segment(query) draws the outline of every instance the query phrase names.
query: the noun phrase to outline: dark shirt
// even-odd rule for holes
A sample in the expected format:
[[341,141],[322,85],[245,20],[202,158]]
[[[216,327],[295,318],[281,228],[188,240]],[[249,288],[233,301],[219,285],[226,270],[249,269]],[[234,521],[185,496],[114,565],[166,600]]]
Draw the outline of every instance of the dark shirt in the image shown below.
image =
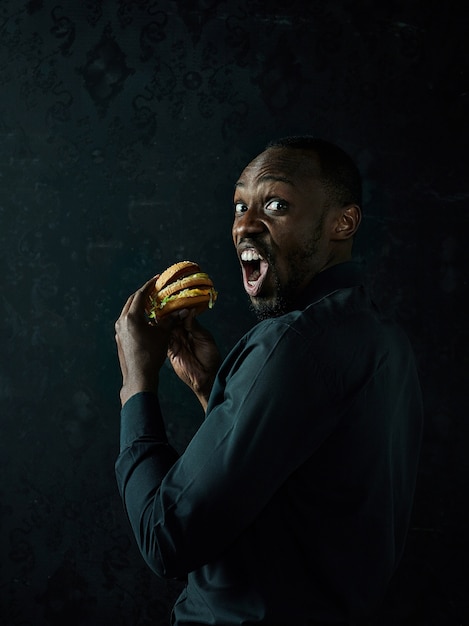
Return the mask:
[[131,397],[122,409],[121,450],[116,467],[119,487],[142,555],[157,574],[166,577],[187,577],[187,585],[174,607],[175,624],[272,624],[290,626],[348,621],[364,615],[380,601],[402,553],[413,500],[422,425],[421,397],[414,358],[406,335],[394,324],[383,317],[369,298],[356,263],[345,263],[323,271],[311,283],[296,311],[259,323],[239,341],[223,363],[215,381],[204,422],[180,458],[167,441],[156,394],[144,393]]

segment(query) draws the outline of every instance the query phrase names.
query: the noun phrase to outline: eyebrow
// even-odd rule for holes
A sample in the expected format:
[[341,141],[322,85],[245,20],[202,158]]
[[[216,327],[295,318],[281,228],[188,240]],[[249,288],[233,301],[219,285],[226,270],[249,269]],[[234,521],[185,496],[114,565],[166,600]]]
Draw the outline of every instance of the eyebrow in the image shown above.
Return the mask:
[[[275,175],[267,174],[260,177],[258,180],[259,183],[266,182],[282,182],[294,186],[294,184],[292,180],[284,176],[280,175]],[[235,188],[239,187],[243,187],[245,186],[242,181],[238,181],[235,185]]]

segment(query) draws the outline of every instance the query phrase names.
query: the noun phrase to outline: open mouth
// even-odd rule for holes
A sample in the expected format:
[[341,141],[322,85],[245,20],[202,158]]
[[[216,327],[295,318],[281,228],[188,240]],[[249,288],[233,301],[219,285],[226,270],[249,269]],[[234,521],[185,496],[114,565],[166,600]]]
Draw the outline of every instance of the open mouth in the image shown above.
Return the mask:
[[263,258],[255,248],[247,248],[242,251],[240,256],[242,268],[244,287],[249,296],[255,296],[259,295],[261,289],[267,274],[269,265]]

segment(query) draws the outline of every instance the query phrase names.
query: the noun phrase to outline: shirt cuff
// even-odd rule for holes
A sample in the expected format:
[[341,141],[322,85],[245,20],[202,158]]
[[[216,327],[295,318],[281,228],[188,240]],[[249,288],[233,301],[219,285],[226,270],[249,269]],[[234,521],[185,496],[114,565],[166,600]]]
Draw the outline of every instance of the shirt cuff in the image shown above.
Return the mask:
[[130,445],[136,440],[142,438],[150,438],[155,441],[167,443],[167,437],[165,431],[164,424],[157,395],[151,392],[140,392],[130,397],[122,407],[121,414],[120,449],[122,450]]

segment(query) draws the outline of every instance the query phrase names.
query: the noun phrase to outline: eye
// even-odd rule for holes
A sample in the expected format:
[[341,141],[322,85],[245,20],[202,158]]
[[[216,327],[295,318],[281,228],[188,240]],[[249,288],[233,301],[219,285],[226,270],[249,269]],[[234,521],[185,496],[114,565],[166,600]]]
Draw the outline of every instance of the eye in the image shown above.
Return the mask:
[[266,203],[265,208],[267,210],[273,212],[278,212],[285,211],[288,209],[288,205],[285,201],[278,199],[273,199]]
[[247,205],[245,203],[241,202],[235,202],[234,207],[235,214],[239,215],[245,213],[248,209]]

